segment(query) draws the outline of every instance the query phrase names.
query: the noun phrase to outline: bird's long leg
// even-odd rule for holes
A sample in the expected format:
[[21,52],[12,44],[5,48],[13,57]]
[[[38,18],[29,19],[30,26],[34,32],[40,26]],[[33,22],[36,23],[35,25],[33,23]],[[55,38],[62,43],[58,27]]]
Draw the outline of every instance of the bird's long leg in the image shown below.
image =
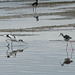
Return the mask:
[[37,7],[33,6],[33,16],[35,14],[36,8]]
[[7,45],[8,51],[7,49],[6,54],[7,56],[5,57],[9,58],[10,56],[8,50],[9,52],[10,47],[8,46]]
[[67,48],[68,46],[68,40],[67,43],[66,48],[67,58],[68,56]]
[[34,13],[34,6],[33,8],[33,15]]
[[73,50],[72,50],[71,54],[71,58],[72,58]]
[[13,42],[11,40],[11,49],[13,49]]
[[35,15],[36,13],[36,5],[35,7]]
[[7,47],[10,45],[8,41],[6,39],[7,45],[8,43]]
[[74,49],[73,49],[71,41],[69,39],[69,41],[71,45],[72,50],[71,55],[71,59],[72,57],[72,56]]
[[71,41],[69,39],[70,45],[71,43],[72,52],[75,50],[73,49]]

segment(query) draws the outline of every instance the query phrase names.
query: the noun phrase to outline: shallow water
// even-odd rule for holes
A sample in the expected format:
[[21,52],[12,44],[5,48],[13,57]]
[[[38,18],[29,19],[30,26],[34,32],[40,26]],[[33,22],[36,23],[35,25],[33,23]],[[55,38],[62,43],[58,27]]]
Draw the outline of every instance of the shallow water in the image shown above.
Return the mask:
[[[13,28],[17,28],[15,29],[20,28],[27,28],[36,27],[45,26],[60,25],[74,24],[75,23],[75,19],[73,15],[66,15],[68,14],[64,15],[66,14],[62,15],[61,13],[64,12],[66,13],[67,11],[69,14],[69,10],[70,11],[74,12],[74,8],[72,7],[75,7],[75,3],[67,4],[60,4],[56,6],[55,5],[51,7],[51,6],[46,7],[44,6],[37,7],[36,12],[38,13],[34,14],[33,13],[33,7],[30,5],[28,5],[28,2],[4,2],[0,3],[0,29],[4,29],[8,28],[6,29],[11,28],[9,29]],[[39,17],[39,21],[36,21],[36,18],[33,16],[37,16]],[[44,1],[39,1],[39,3],[41,3]],[[54,15],[50,14],[53,13]],[[33,1],[30,2],[33,3]],[[61,14],[57,14],[58,13],[59,13]],[[56,13],[55,15],[54,13]],[[51,15],[48,15],[49,14]]]
[[[72,38],[72,45],[74,49],[75,50],[75,27],[65,27],[67,28],[61,27],[63,28],[54,28],[48,31],[30,32],[0,32],[0,75],[51,75],[74,75],[75,73],[75,51],[72,54],[72,51],[70,43],[68,45],[68,58],[72,58],[71,59],[73,62],[67,65],[65,63],[64,66],[61,66],[61,65],[64,61],[65,58],[67,58],[66,45],[66,43],[61,36],[59,38],[59,34],[61,33],[70,35]],[[0,29],[4,29],[21,28],[27,28],[36,27],[45,26],[62,25],[75,24],[75,18],[73,18],[71,17],[70,19],[66,18],[66,19],[64,18],[68,16],[56,15],[47,15],[47,13],[53,13],[66,11],[66,9],[71,11],[72,10],[75,8],[71,8],[75,6],[74,4],[67,4],[62,6],[62,5],[51,7],[38,7],[37,10],[37,14],[38,12],[40,16],[39,17],[39,21],[36,21],[36,20],[33,15],[33,11],[32,7],[30,8],[19,8],[17,7],[29,6],[25,4],[28,3],[32,3],[32,1],[30,2],[6,2],[0,3],[0,17],[3,16],[21,15],[21,17],[20,18],[13,16],[15,17],[5,18],[0,18]],[[13,46],[11,47],[11,43],[9,40],[10,45],[8,48],[7,46],[6,39],[3,35],[5,34],[12,34],[16,35],[17,39],[23,39],[25,41],[25,45],[24,43],[13,43]],[[26,14],[31,14],[31,16],[26,16]],[[45,2],[51,1],[51,0],[47,0],[49,1],[44,1]],[[41,3],[43,2],[42,0],[39,2]],[[53,0],[52,1],[56,1],[57,0]],[[70,1],[71,0],[68,0],[65,1]],[[41,12],[42,15],[40,15]],[[45,12],[45,16],[44,14]]]
[[[10,48],[6,47],[7,43],[5,41],[6,38],[3,36],[0,37],[0,49],[1,47],[0,56],[0,74],[3,75],[14,75],[14,74],[18,75],[22,74],[23,75],[27,74],[25,75],[47,75],[51,74],[55,75],[59,75],[61,74],[61,75],[65,74],[68,75],[73,74],[75,73],[74,68],[75,70],[75,62],[74,64],[75,60],[75,54],[74,54],[75,52],[73,52],[72,57],[73,62],[72,63],[67,65],[61,66],[60,62],[63,63],[64,59],[67,58],[66,47],[66,42],[62,40],[64,39],[62,37],[58,37],[60,33],[61,32],[65,34],[66,33],[71,36],[73,37],[72,42],[73,47],[75,50],[75,37],[74,35],[75,31],[71,31],[67,30],[69,31],[54,31],[38,32],[33,32],[35,33],[29,32],[30,33],[25,32],[24,34],[36,34],[38,35],[28,36],[16,36],[18,40],[19,39],[22,38],[26,43],[27,44],[19,43],[14,43],[13,45],[13,49],[12,49],[10,45]],[[17,52],[16,55],[16,57],[14,54],[9,57],[11,58],[7,58],[7,54],[13,50],[14,51],[15,49],[16,51],[19,49],[24,49],[23,52]],[[71,56],[71,51],[72,51],[69,43],[68,49],[69,55],[69,59]],[[23,33],[18,32],[21,34]],[[1,34],[3,34],[2,32]]]

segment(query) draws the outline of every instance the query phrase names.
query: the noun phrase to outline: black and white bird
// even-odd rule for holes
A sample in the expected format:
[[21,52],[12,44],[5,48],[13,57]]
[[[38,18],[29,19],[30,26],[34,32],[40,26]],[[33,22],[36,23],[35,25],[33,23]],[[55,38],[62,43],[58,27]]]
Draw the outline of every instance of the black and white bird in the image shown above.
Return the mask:
[[34,8],[36,13],[36,8],[38,4],[38,0],[35,1],[37,2],[32,3],[33,8],[33,12],[34,12]]
[[38,0],[35,1],[37,2],[32,3],[32,6],[36,7],[38,4]]
[[3,35],[7,38],[6,41],[8,43],[7,47],[8,46],[10,45],[8,41],[9,39],[11,41],[11,45],[12,47],[12,43],[15,42],[21,42],[26,43],[21,39],[17,40],[15,36],[14,35],[10,35],[6,34],[8,35]]
[[62,35],[65,41],[71,41],[69,40],[73,38],[68,35],[63,35],[63,33],[60,33],[61,37]]
[[67,41],[66,49],[67,51],[68,43],[69,42],[70,42],[72,50],[73,51],[74,50],[72,46],[71,40],[69,40],[73,38],[68,35],[63,35],[63,33],[59,33],[61,34],[59,35],[63,37],[65,41]]

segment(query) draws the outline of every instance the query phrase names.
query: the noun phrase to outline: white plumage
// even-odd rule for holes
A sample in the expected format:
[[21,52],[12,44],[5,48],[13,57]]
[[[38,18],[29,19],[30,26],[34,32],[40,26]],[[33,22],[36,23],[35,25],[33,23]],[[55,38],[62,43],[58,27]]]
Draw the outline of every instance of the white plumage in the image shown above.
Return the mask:
[[12,40],[16,40],[16,37],[14,35],[10,35],[6,34],[8,35],[4,35],[7,39]]
[[12,42],[21,42],[26,43],[21,39],[17,40],[15,36],[14,35],[10,35],[6,34],[8,35],[3,35],[7,38],[6,42],[8,43],[7,47],[8,45],[9,47],[9,43],[8,40],[12,41],[11,42],[11,46],[12,44]]

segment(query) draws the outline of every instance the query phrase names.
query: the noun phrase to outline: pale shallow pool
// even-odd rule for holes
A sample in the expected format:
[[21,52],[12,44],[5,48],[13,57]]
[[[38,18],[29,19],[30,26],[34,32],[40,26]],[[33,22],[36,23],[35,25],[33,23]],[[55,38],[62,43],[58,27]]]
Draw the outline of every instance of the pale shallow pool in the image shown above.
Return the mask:
[[[0,32],[0,75],[74,75],[75,73],[75,27],[64,27],[60,28],[53,28],[48,31],[43,31],[25,32]],[[65,9],[72,11],[74,9],[75,5],[75,4],[70,5],[68,4],[62,6],[62,5],[51,7],[50,9],[49,5],[46,10],[46,7],[39,7],[37,8],[37,12],[40,16],[39,17],[39,21],[36,21],[36,20],[33,15],[33,8],[22,8],[20,7],[29,6],[25,4],[28,3],[32,3],[33,1],[29,2],[4,2],[0,3],[0,29],[10,29],[29,28],[34,27],[47,26],[60,25],[64,25],[75,24],[75,18],[71,16],[73,16],[74,15],[70,15],[71,18],[70,19],[66,18],[66,14],[65,16],[59,15],[47,15],[49,14],[58,12],[64,12],[67,10]],[[74,49],[74,50],[73,54],[72,51],[70,43],[69,42],[68,49],[68,58],[72,58],[71,59],[73,62],[67,65],[61,66],[61,65],[64,61],[65,58],[67,58],[66,47],[66,43],[68,43],[63,40],[62,36],[59,37],[59,35],[60,33],[67,34],[71,36],[72,37],[71,42],[72,40],[72,45]],[[8,47],[7,48],[6,38],[2,35],[6,35],[4,34],[15,34],[18,40],[19,39],[23,39],[25,41],[25,45],[24,43],[13,43],[13,47],[11,47],[11,45]],[[12,17],[13,15],[17,15],[20,16],[19,18],[14,16],[15,17]],[[50,2],[51,0],[45,1],[45,0],[43,1],[46,2]],[[26,14],[31,14],[30,16],[26,16]],[[59,0],[52,0],[53,1],[61,1]],[[41,0],[40,3],[44,2],[42,1],[44,0]],[[65,1],[70,1],[71,0],[68,0]],[[8,18],[10,15],[11,17],[9,18]],[[7,17],[5,17],[5,16],[9,16]],[[10,57],[8,56],[9,54],[10,56]],[[3,18],[4,16],[5,18]],[[11,43],[10,41],[9,43]],[[40,15],[41,14],[43,15]]]
[[[28,32],[30,33],[25,32],[24,34],[35,34],[37,35],[27,36],[16,36],[18,40],[19,39],[22,38],[26,43],[27,44],[19,43],[14,43],[13,48],[12,50],[10,45],[10,48],[6,47],[7,43],[5,41],[6,38],[4,36],[0,36],[0,74],[3,75],[21,75],[19,74],[26,75],[24,74],[29,75],[51,75],[49,74],[56,75],[61,75],[59,74],[64,75],[62,74],[66,75],[75,74],[75,62],[74,64],[75,60],[75,52],[73,52],[72,57],[72,59],[70,60],[74,61],[70,64],[62,66],[61,65],[60,63],[63,63],[64,59],[67,58],[66,47],[66,42],[62,40],[64,39],[61,37],[59,37],[59,34],[62,32],[63,34],[67,34],[71,36],[73,38],[72,41],[73,48],[75,49],[75,34],[74,36],[75,31],[74,30],[68,31],[70,30],[65,31],[61,30],[63,31],[53,31],[39,32]],[[19,50],[22,50],[23,48],[23,52],[17,52],[15,57],[15,55],[11,55],[10,58],[7,58],[7,54],[10,52]],[[69,59],[71,56],[71,51],[72,51],[69,43],[68,49],[69,55]],[[18,32],[19,34],[23,34],[24,33]],[[9,34],[7,33],[0,33],[3,34]]]

